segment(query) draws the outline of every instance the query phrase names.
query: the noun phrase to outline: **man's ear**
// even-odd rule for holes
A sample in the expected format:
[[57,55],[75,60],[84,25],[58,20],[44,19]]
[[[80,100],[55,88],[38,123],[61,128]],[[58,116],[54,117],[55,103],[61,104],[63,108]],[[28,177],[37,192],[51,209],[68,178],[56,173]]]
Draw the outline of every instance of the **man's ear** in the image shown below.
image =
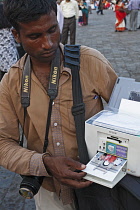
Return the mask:
[[15,29],[13,27],[12,32],[14,37],[17,43],[21,43],[20,36],[19,32]]

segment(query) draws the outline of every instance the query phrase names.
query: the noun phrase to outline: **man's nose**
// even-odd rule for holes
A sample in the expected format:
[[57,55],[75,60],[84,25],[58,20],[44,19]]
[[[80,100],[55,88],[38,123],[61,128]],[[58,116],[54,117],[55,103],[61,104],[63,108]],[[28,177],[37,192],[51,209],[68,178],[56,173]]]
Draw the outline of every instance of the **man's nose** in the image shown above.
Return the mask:
[[53,44],[52,40],[51,42],[51,37],[48,35],[47,35],[43,37],[42,40],[42,48],[47,49],[48,49],[52,48]]

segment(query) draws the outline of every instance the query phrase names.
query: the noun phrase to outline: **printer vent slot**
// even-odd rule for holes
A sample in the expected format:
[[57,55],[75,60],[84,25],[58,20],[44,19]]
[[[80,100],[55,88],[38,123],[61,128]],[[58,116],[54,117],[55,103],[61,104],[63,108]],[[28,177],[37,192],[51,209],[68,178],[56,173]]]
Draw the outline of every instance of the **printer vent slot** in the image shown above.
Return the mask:
[[109,139],[117,141],[120,143],[122,143],[122,141],[118,139],[118,137],[111,136],[106,138]]

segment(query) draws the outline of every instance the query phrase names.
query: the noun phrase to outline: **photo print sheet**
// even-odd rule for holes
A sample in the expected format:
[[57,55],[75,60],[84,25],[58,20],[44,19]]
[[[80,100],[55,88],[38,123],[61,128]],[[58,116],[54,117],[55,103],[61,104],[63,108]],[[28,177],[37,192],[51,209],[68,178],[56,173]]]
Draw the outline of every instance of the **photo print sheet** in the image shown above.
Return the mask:
[[82,170],[88,174],[92,175],[105,180],[112,182],[118,174],[127,161],[127,160],[121,158],[115,157],[117,156],[111,155],[106,153],[98,152],[90,161],[87,165],[86,169]]

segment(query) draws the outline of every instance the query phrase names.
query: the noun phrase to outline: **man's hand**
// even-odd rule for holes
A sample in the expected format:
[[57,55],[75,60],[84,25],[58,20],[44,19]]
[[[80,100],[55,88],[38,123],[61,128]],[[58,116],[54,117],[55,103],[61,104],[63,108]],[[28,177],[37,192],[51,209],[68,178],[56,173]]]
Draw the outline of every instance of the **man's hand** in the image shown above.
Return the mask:
[[51,174],[53,176],[58,180],[61,184],[69,186],[73,188],[83,188],[88,186],[93,183],[90,181],[84,180],[83,177],[87,174],[84,172],[80,172],[78,173],[73,171],[78,170],[82,170],[86,168],[86,166],[78,162],[73,160],[74,159],[58,156],[60,157],[50,157],[44,156],[43,161],[46,168]]

